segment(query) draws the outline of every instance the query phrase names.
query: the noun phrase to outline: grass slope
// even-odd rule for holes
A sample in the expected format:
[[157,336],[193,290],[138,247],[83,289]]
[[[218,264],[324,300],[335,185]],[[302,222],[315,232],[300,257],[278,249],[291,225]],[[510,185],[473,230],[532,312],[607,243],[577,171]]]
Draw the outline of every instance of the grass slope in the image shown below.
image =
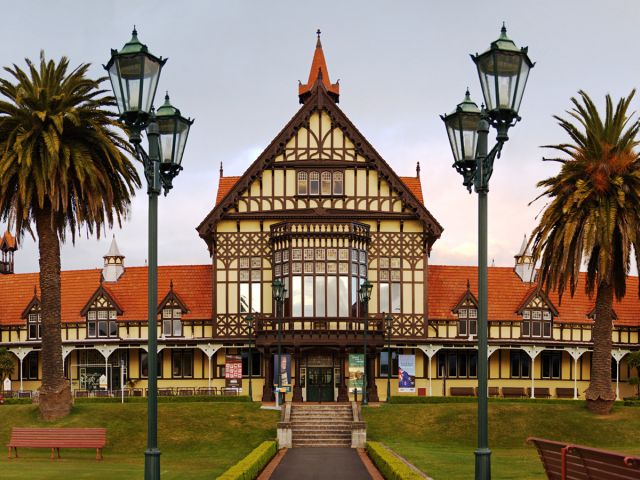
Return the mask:
[[[95,461],[95,450],[61,450],[62,459],[53,462],[49,460],[50,451],[41,449],[19,449],[20,459],[9,460],[3,455],[0,459],[0,476],[3,480],[32,478],[45,479],[139,479],[143,476],[147,423],[146,404],[140,403],[118,404],[102,403],[75,405],[70,416],[59,422],[47,423],[39,420],[37,407],[30,405],[0,405],[0,445],[4,446],[8,443],[11,426],[107,427],[108,444],[101,462]],[[159,447],[161,451],[161,474],[163,479],[210,479],[215,478],[265,440],[275,438],[277,412],[261,410],[258,403],[183,403],[159,403]]]
[[[635,454],[640,453],[637,437],[640,430],[640,410],[632,407],[616,407],[612,415],[605,417],[596,417],[589,413],[582,402],[565,402],[561,404],[538,404],[519,402],[491,402],[489,408],[489,441],[492,452],[492,479],[535,479],[546,478],[535,449],[525,444],[527,436],[536,436]],[[436,480],[470,479],[474,476],[474,451],[476,444],[476,419],[477,407],[475,403],[441,403],[443,404],[383,405],[379,408],[364,409],[364,416],[368,426],[368,439],[383,442]]]

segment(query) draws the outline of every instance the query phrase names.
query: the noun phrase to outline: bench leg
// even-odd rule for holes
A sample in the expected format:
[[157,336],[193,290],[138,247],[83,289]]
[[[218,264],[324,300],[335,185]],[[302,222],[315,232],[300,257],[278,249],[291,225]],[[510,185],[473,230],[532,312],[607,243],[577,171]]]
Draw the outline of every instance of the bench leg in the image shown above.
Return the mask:
[[51,460],[55,460],[55,448],[51,448]]
[[102,450],[101,448],[97,448],[96,451],[96,460],[101,460],[103,459],[102,454]]
[[60,448],[56,448],[57,452],[57,457],[58,459],[62,458],[60,456]]

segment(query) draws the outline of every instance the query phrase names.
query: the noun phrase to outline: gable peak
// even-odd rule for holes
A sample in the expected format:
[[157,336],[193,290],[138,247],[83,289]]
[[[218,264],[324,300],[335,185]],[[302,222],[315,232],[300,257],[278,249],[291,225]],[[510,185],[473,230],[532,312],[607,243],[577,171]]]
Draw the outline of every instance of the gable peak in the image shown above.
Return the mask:
[[321,86],[325,88],[331,98],[338,104],[339,98],[339,81],[334,84],[331,83],[323,51],[322,44],[320,39],[321,31],[318,29],[316,33],[317,37],[316,45],[307,83],[303,84],[299,81],[299,90],[298,94],[300,103],[304,103],[310,97],[313,90]]

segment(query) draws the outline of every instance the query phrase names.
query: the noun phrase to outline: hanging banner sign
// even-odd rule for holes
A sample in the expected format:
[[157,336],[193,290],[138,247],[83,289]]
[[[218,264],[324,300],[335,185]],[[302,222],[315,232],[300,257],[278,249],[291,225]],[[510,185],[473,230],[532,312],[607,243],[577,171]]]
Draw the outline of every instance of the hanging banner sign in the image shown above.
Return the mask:
[[277,353],[274,357],[274,386],[277,387],[278,383],[278,378],[280,378],[280,382],[283,389],[283,391],[290,392],[291,390],[291,355],[287,354],[282,354],[280,357],[280,365],[278,365],[278,356]]
[[398,365],[399,369],[398,373],[399,379],[399,392],[415,392],[415,355],[399,355],[398,360],[399,361]]
[[242,357],[239,355],[225,355],[225,388],[235,388],[239,393],[242,389]]
[[363,389],[364,375],[364,354],[349,354],[349,362],[348,375],[349,373],[348,385],[349,393],[353,393],[355,388],[358,393],[362,393]]

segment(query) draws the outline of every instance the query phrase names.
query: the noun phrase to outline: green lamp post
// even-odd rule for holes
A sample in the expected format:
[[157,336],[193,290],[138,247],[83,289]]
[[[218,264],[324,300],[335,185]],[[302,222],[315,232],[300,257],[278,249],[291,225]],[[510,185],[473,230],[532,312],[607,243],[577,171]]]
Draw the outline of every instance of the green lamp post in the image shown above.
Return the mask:
[[[464,99],[452,114],[440,116],[445,123],[454,158],[453,167],[463,176],[463,184],[471,194],[472,185],[478,195],[478,280],[479,290],[478,347],[478,446],[475,452],[475,480],[487,480],[491,478],[490,467],[490,451],[488,443],[488,344],[487,229],[487,196],[495,158],[500,156],[503,145],[508,139],[508,130],[520,120],[518,114],[530,70],[534,65],[528,57],[527,48],[517,48],[513,41],[507,37],[506,28],[503,24],[500,36],[485,53],[471,56],[477,68],[486,107],[481,110],[471,101],[468,89]],[[488,152],[488,137],[490,125],[497,130],[496,145]]]
[[362,405],[368,405],[368,396],[367,392],[368,384],[368,372],[367,351],[368,329],[368,303],[371,297],[373,286],[366,278],[361,285],[359,291],[359,297],[362,307],[362,314],[364,318],[364,367],[363,384]]
[[[170,106],[168,94],[164,105],[154,114],[153,103],[161,70],[166,60],[149,53],[147,46],[141,43],[134,28],[131,39],[120,51],[112,50],[110,59],[106,66],[120,115],[128,130],[130,142],[134,145],[136,156],[143,162],[149,200],[148,227],[148,419],[147,448],[145,452],[145,480],[156,480],[160,478],[160,451],[157,444],[157,222],[157,206],[158,196],[164,187],[165,196],[172,187],[172,181],[182,168],[181,161],[192,120],[182,117],[179,110]],[[141,134],[145,130],[148,141],[148,154],[141,145]]]
[[252,347],[253,337],[254,319],[252,314],[248,314],[245,318],[246,323],[247,322],[249,334],[248,371],[249,375],[249,395],[250,401],[253,401],[252,388]]
[[276,308],[275,313],[276,321],[278,325],[277,342],[277,370],[274,369],[274,372],[277,376],[276,407],[280,407],[280,398],[282,385],[281,364],[281,354],[282,332],[282,318],[283,314],[282,309],[286,294],[286,289],[283,282],[279,279],[272,282],[272,293]]
[[391,337],[393,322],[393,317],[389,314],[384,316],[385,327],[387,334],[388,345],[387,352],[387,393],[386,402],[389,403],[391,402],[391,376],[392,364],[391,341]]

